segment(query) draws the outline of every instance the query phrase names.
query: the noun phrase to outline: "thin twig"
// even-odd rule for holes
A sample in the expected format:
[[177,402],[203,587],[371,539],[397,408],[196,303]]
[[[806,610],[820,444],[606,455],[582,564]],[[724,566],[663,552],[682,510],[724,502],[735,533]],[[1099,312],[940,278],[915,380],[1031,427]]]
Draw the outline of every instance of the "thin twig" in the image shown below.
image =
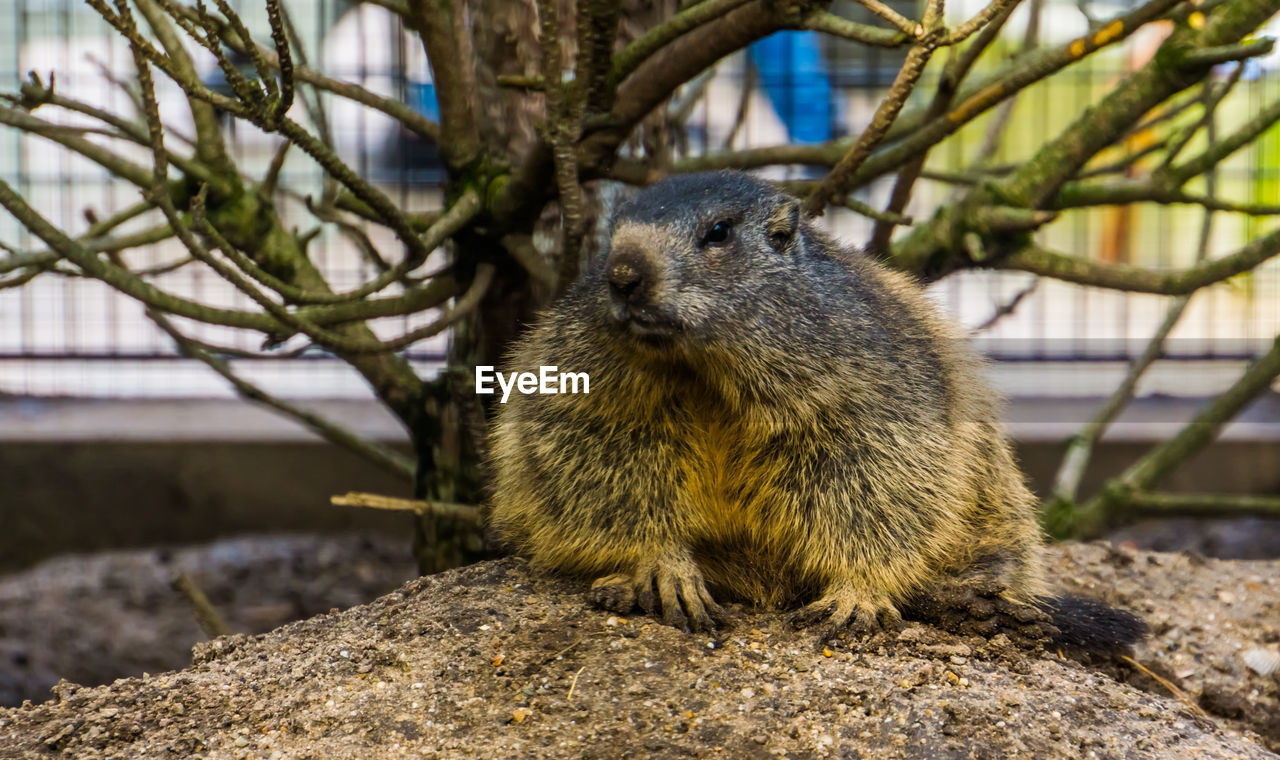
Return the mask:
[[398,498],[377,494],[362,492],[349,492],[343,495],[335,495],[330,498],[331,505],[398,511],[406,511],[421,515],[432,515],[460,519],[477,525],[481,523],[480,510],[475,506],[445,502]]
[[970,335],[976,335],[989,330],[1002,320],[1016,311],[1021,302],[1035,291],[1041,281],[1037,278],[1020,290],[1006,302],[1000,305],[989,318],[970,330]]
[[1272,517],[1280,515],[1280,497],[1267,495],[1247,494],[1195,494],[1150,492],[1138,491],[1129,495],[1127,508],[1134,510],[1167,515],[1248,515]]
[[880,0],[857,0],[857,2],[872,12],[884,19],[904,33],[917,38],[922,37],[925,33],[925,25],[902,16]]
[[[304,64],[294,65],[293,78],[297,81],[331,93],[381,112],[401,123],[404,127],[435,143],[440,137],[440,125],[426,118],[401,101],[376,94],[358,85],[330,78]],[[275,69],[279,68],[280,60],[273,52],[259,46],[251,40],[242,40],[228,24],[218,25],[218,34],[221,40],[234,51],[247,56],[251,46],[256,47],[266,64]],[[175,4],[174,10],[193,22],[197,19],[195,9]],[[321,131],[326,143],[331,141]],[[287,23],[289,18],[286,12],[284,19]]]
[[1171,438],[1156,446],[1107,485],[1102,491],[1070,514],[1069,531],[1078,536],[1094,536],[1099,529],[1130,505],[1134,494],[1148,490],[1188,458],[1213,440],[1225,425],[1262,392],[1267,391],[1280,375],[1280,336],[1268,352],[1251,364],[1232,386],[1216,397],[1190,420]]
[[[284,14],[279,0],[265,0],[267,14],[273,44],[277,55],[280,78],[279,99],[274,105],[273,121],[278,121],[292,106],[294,95],[294,70],[288,35],[282,19]],[[264,66],[268,65],[264,59]]]
[[[1112,423],[1133,400],[1139,382],[1153,363],[1163,355],[1165,343],[1189,305],[1193,293],[1175,297],[1164,319],[1141,354],[1132,361],[1124,378],[1092,421],[1071,439],[1054,480],[1049,515],[1055,530],[1062,531],[1076,515],[1073,508],[1078,496],[1079,486],[1097,444]],[[1204,89],[1201,94],[1205,102],[1205,113],[1201,120],[1211,147],[1217,138],[1215,114],[1228,87],[1219,92]],[[1197,265],[1208,258],[1215,211],[1206,209],[1202,220],[1196,254]],[[1207,191],[1211,196],[1216,190],[1216,171],[1212,166],[1204,175]]]
[[1006,17],[1021,0],[993,0],[985,8],[973,17],[951,31],[947,36],[946,44],[953,45],[958,44],[994,20],[1002,16]]
[[[83,236],[76,239],[86,251],[97,253],[108,253],[157,243],[172,237],[174,233],[167,224],[153,227],[135,233],[111,237],[95,237]],[[0,259],[0,274],[20,268],[28,267],[47,268],[62,257],[54,250],[46,250],[29,253],[18,253]]]
[[571,701],[579,677],[586,667],[585,665],[578,669],[575,673],[566,697],[566,701]]
[[1236,66],[1226,81],[1216,87],[1207,82],[1201,89],[1200,97],[1195,101],[1187,102],[1201,102],[1205,108],[1202,117],[1167,144],[1168,149],[1157,171],[1164,170],[1173,165],[1177,157],[1190,142],[1198,131],[1208,124],[1218,106],[1241,79],[1245,66],[1242,62]]
[[824,10],[816,10],[806,16],[802,28],[815,31],[872,46],[890,48],[897,48],[907,45],[915,39],[915,35],[909,32],[890,30],[851,21]]
[[744,57],[744,70],[743,79],[741,83],[739,100],[733,124],[722,144],[722,150],[727,151],[731,149],[746,121],[752,97],[756,88],[758,74],[754,65]]
[[[924,119],[927,107],[905,112],[894,123],[885,136],[885,144],[871,155],[851,180],[850,189],[859,189],[874,179],[911,161],[923,150],[938,143],[1000,102],[1105,47],[1118,44],[1150,21],[1161,16],[1181,0],[1154,0],[1113,19],[1104,26],[1105,32],[1092,33],[1053,47],[1035,50],[1015,58],[995,73],[962,88],[956,97],[957,105],[944,115],[930,121]],[[855,139],[846,137],[815,145],[778,145],[691,157],[675,162],[672,171],[680,173],[728,168],[748,169],[781,164],[831,166],[849,151]]]
[[1141,354],[1133,359],[1124,378],[1089,424],[1071,438],[1054,480],[1052,499],[1068,505],[1075,502],[1080,484],[1097,443],[1111,424],[1133,399],[1137,385],[1150,366],[1163,355],[1165,342],[1183,314],[1190,300],[1190,294],[1175,298],[1164,319]]
[[[1003,140],[1004,133],[1011,120],[1014,108],[1021,93],[1020,91],[1001,103],[995,113],[984,134],[983,140],[972,162],[972,168],[983,168],[993,160]],[[1024,53],[1033,50],[1039,42],[1040,23],[1045,0],[1030,0],[1028,6],[1028,18],[1020,48]]]
[[0,204],[25,227],[61,256],[77,266],[86,274],[102,281],[113,288],[142,303],[173,314],[208,323],[256,330],[268,333],[278,330],[279,326],[271,317],[258,312],[212,307],[162,291],[125,269],[111,265],[67,235],[32,208],[10,185],[0,179]]
[[40,267],[31,267],[16,275],[8,278],[0,279],[0,290],[13,289],[21,287],[25,285],[36,277],[50,270]]
[[1183,703],[1193,712],[1204,717],[1205,712],[1189,695],[1175,684],[1146,667],[1128,655],[1121,655],[1120,658],[1153,679],[1167,690],[1170,694]]
[[229,635],[231,631],[223,619],[197,584],[185,572],[177,572],[171,579],[170,584],[171,588],[181,594],[190,606],[200,628],[209,638],[216,638]]

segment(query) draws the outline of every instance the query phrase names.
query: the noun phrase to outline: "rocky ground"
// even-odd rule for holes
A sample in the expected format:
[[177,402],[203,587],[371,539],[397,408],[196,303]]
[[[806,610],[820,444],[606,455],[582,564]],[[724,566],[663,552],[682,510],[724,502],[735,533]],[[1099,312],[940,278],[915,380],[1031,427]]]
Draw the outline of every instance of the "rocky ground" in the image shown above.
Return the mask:
[[1106,597],[1144,615],[1154,632],[1129,661],[1089,668],[1051,652],[1026,652],[1002,639],[962,638],[922,625],[825,650],[809,634],[792,632],[778,616],[733,609],[734,626],[717,636],[690,636],[640,616],[623,618],[584,608],[578,584],[531,575],[520,560],[499,560],[416,580],[370,604],[293,623],[262,635],[225,637],[198,646],[190,668],[90,688],[61,683],[53,700],[0,711],[0,757],[615,757],[856,757],[1269,758],[1280,745],[1279,672],[1270,669],[1280,647],[1280,561],[1210,561],[1194,555],[1125,551],[1102,544],[1053,548],[1053,572],[1064,589]]

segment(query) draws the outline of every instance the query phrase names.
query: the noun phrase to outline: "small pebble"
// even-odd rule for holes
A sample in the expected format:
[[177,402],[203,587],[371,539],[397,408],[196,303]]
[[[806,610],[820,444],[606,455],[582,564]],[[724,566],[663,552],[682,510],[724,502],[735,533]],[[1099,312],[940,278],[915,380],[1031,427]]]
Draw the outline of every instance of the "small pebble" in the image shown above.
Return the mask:
[[1280,670],[1280,653],[1262,648],[1252,648],[1242,653],[1242,658],[1251,671],[1261,676],[1266,676]]

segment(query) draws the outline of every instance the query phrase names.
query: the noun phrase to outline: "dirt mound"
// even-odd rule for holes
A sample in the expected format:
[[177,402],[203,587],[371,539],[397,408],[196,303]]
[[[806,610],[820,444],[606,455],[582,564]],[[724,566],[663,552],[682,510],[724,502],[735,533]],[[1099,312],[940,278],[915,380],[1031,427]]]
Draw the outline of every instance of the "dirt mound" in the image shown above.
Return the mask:
[[1276,674],[1262,675],[1245,663],[1244,651],[1275,651],[1280,605],[1280,562],[1224,562],[1079,544],[1053,550],[1061,586],[1123,602],[1149,619],[1156,633],[1134,656],[1149,673],[1116,664],[1109,673],[1134,680],[1137,687],[1049,652],[1027,653],[1001,639],[960,638],[922,625],[823,652],[809,634],[790,631],[779,617],[733,608],[734,627],[716,637],[686,635],[640,616],[621,618],[584,608],[580,585],[530,574],[519,559],[488,562],[411,582],[371,604],[298,622],[256,637],[234,636],[199,645],[190,669],[85,689],[64,682],[50,702],[0,712],[0,756],[421,758],[426,757],[671,757],[724,755],[734,757],[1129,757],[1274,758],[1251,729],[1266,733],[1278,707]]
[[334,608],[347,608],[385,594],[417,574],[406,539],[376,535],[311,535],[253,535],[182,548],[125,550],[67,556],[45,562],[24,572],[0,577],[0,706],[16,706],[26,699],[44,702],[60,676],[90,686],[110,682],[120,677],[182,668],[189,664],[191,647],[204,638],[187,602],[169,586],[173,573],[184,572],[200,586],[233,631],[257,633]]

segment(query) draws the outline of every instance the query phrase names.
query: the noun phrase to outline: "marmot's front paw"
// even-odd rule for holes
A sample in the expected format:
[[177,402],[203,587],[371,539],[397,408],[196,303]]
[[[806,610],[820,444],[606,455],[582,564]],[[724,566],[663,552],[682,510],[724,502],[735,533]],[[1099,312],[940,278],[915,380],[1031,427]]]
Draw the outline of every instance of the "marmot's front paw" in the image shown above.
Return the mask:
[[902,617],[897,608],[886,595],[845,588],[831,591],[822,597],[792,614],[789,619],[794,627],[803,628],[821,624],[821,637],[823,641],[838,637],[842,631],[848,630],[858,634],[867,634],[882,630],[896,630],[901,624]]
[[663,622],[686,631],[708,632],[727,620],[724,611],[710,595],[700,570],[688,556],[668,555],[644,564],[631,575],[615,574],[596,579],[588,593],[589,601],[599,607],[617,612],[626,612],[637,604],[648,613],[654,614],[660,611]]
[[620,574],[613,574],[596,579],[587,593],[587,599],[593,605],[602,609],[620,613],[630,612],[636,603],[636,594],[630,575]]

